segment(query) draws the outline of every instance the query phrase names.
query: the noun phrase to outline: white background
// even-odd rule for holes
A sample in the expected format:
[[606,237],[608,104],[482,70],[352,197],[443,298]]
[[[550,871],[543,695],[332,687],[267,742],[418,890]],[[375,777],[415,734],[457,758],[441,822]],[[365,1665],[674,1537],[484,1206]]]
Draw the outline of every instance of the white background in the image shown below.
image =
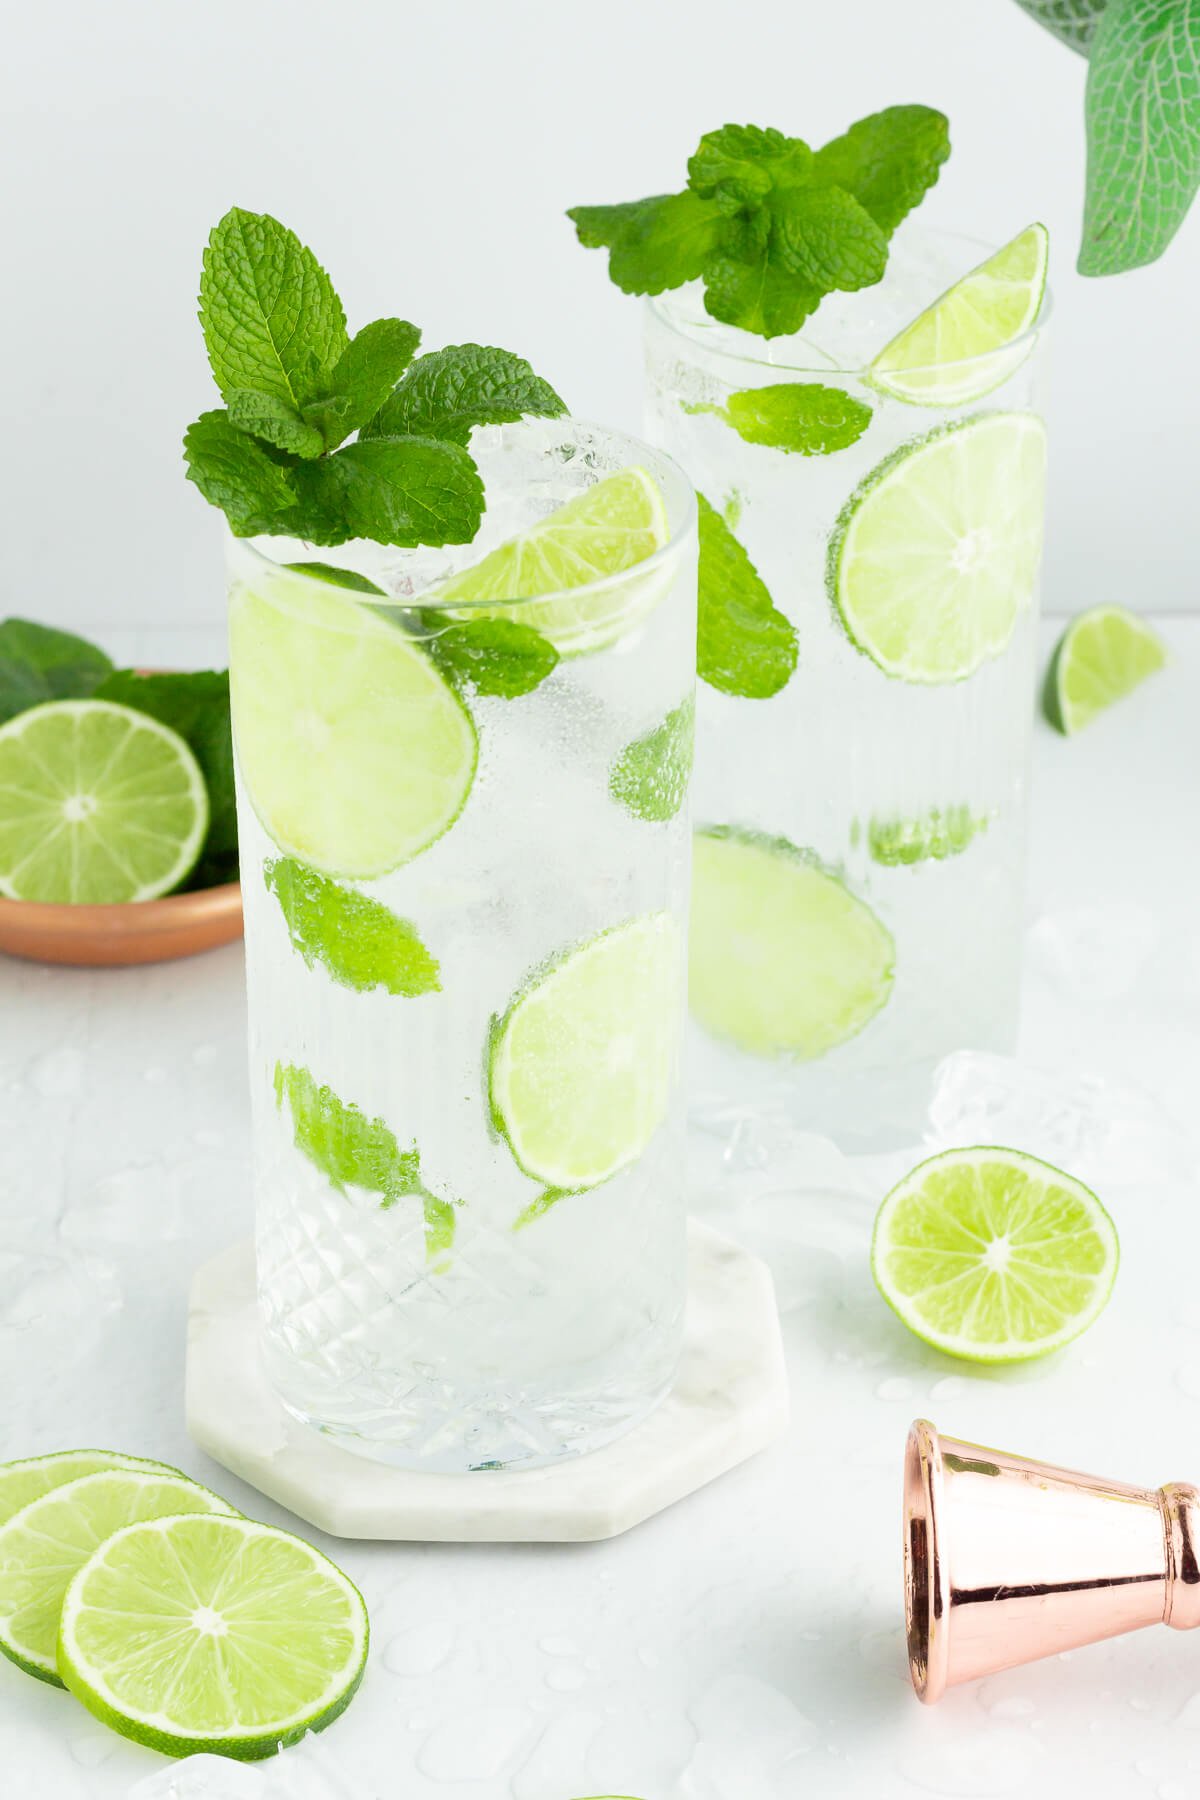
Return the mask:
[[1038,216],[1051,228],[1057,308],[1051,399],[1053,450],[1046,603],[1057,611],[1112,600],[1155,610],[1192,607],[1200,216],[1156,267],[1112,280],[1084,281],[1072,272],[1083,191],[1083,62],[1004,0],[689,0],[206,0],[202,7],[143,0],[41,0],[10,16],[0,68],[2,433],[0,483],[6,526],[0,558],[0,609],[66,624],[193,625],[220,617],[217,521],[183,478],[178,446],[184,425],[213,400],[194,303],[206,232],[230,204],[274,212],[311,244],[332,272],[354,326],[396,312],[423,326],[426,346],[473,337],[527,353],[577,412],[636,430],[640,417],[640,308],[609,285],[603,256],[578,249],[562,210],[572,203],[621,200],[682,185],[685,159],[701,132],[728,119],[773,124],[819,143],[865,112],[901,100],[937,104],[950,115],[955,153],[923,211],[934,222],[1000,241]]

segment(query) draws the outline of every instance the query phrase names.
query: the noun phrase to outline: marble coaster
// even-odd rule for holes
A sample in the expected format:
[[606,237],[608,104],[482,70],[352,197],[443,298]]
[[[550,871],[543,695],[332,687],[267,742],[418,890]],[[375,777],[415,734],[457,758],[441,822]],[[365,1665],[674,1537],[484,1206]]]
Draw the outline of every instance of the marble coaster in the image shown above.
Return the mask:
[[744,1461],[782,1434],[788,1420],[787,1380],[771,1276],[760,1260],[695,1221],[689,1228],[690,1275],[684,1350],[675,1386],[655,1412],[614,1444],[544,1469],[447,1474],[413,1472],[370,1462],[291,1418],[268,1385],[258,1355],[253,1244],[240,1242],[199,1269],[191,1290],[186,1385],[187,1428],[194,1441],[221,1464],[311,1524],[338,1537],[423,1541],[573,1542],[606,1539],[620,1534]]

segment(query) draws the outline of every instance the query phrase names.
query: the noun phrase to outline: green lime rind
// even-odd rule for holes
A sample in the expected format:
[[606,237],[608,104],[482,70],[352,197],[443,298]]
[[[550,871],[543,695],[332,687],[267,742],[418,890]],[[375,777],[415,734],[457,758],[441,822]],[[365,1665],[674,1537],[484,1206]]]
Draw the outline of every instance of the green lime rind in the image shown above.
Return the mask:
[[157,1461],[99,1449],[87,1448],[49,1453],[0,1464],[0,1527],[19,1510],[44,1494],[84,1476],[109,1470],[127,1469],[186,1478],[183,1471]]
[[[188,1516],[134,1524],[108,1538],[73,1579],[64,1600],[57,1652],[63,1682],[94,1716],[123,1736],[176,1757],[206,1753],[247,1761],[263,1758],[333,1723],[348,1706],[362,1681],[369,1649],[369,1620],[362,1596],[344,1573],[312,1546],[290,1534],[248,1519]],[[126,1617],[147,1594],[155,1604],[130,1637]]]
[[990,826],[990,815],[974,813],[964,804],[941,808],[932,808],[917,817],[884,819],[873,817],[868,823],[866,837],[869,856],[881,866],[909,866],[928,860],[942,860],[962,854]]
[[610,771],[609,790],[612,798],[634,817],[650,823],[666,823],[677,815],[685,800],[692,771],[694,748],[694,698],[690,694],[684,702],[669,712],[660,724],[631,742],[617,756]]
[[1024,1152],[998,1145],[946,1150],[918,1165],[886,1196],[877,1215],[872,1244],[872,1273],[883,1297],[906,1326],[930,1346],[961,1359],[986,1363],[1026,1361],[1059,1348],[1086,1331],[1109,1301],[1119,1264],[1119,1245],[1114,1224],[1094,1192],[1062,1170]]
[[738,826],[722,825],[698,829],[694,839],[689,994],[692,1016],[709,1033],[756,1056],[814,1060],[859,1034],[888,1003],[894,979],[895,946],[891,934],[868,905],[848,888],[840,874],[809,851],[784,838]]
[[347,887],[290,857],[264,862],[263,882],[279,903],[291,944],[310,970],[319,962],[337,984],[362,993],[381,989],[394,996],[411,998],[440,991],[440,966],[419,937],[416,927],[370,896]]
[[1064,632],[1054,650],[1043,689],[1043,708],[1048,721],[1064,735],[1073,735],[1167,664],[1167,651],[1161,639],[1142,619],[1119,606],[1096,607],[1076,617]]

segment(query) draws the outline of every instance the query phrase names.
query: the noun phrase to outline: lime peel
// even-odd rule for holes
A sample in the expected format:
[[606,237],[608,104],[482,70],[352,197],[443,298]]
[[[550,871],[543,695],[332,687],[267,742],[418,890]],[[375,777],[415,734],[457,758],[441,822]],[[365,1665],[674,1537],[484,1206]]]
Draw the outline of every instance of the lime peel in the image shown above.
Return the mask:
[[1054,651],[1042,697],[1047,718],[1063,735],[1073,735],[1163,667],[1168,657],[1162,640],[1140,617],[1119,606],[1098,606],[1080,615],[1067,627]]

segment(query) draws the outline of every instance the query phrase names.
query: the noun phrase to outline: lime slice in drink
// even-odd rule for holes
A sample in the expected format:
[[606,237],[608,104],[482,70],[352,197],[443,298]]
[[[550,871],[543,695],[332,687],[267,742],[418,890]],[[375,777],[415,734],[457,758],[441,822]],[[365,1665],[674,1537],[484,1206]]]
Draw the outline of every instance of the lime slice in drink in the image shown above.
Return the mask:
[[0,893],[9,898],[56,903],[100,904],[153,899],[174,889],[195,866],[208,828],[209,807],[204,778],[191,750],[177,732],[126,706],[89,699],[46,703],[19,714],[0,729]]
[[871,859],[884,866],[909,866],[931,859],[942,860],[963,853],[990,824],[990,814],[975,814],[966,804],[932,808],[919,816],[906,818],[871,818],[867,828],[867,845]]
[[465,705],[417,644],[396,626],[333,585],[278,575],[234,593],[230,611],[231,701],[240,772],[256,815],[279,848],[326,874],[371,878],[413,859],[446,831],[460,815],[473,783],[478,751],[476,731]]
[[974,401],[1003,383],[1031,352],[1032,340],[1024,338],[1042,308],[1048,259],[1048,232],[1036,222],[956,283],[885,346],[871,366],[867,376],[874,386],[901,400],[928,406],[954,406]]
[[663,1120],[676,1070],[684,979],[680,934],[670,914],[658,913],[633,919],[568,952],[535,974],[493,1029],[489,1057],[489,1093],[494,1124],[505,1137],[520,1168],[548,1187],[573,1191],[595,1186],[639,1157]]
[[644,579],[628,583],[610,580],[652,556],[669,541],[669,525],[663,496],[651,475],[644,468],[632,467],[604,478],[439,587],[430,598],[449,609],[471,607],[470,616],[514,619],[537,629],[564,655],[591,652],[616,641],[662,599],[670,584],[660,571],[648,571]]
[[900,448],[873,471],[850,498],[837,523],[829,545],[827,576],[830,594],[848,637],[887,674],[915,683],[946,683],[962,679],[1005,649],[1020,613],[1031,601],[1041,552],[1045,448],[1045,427],[1034,414],[989,413],[934,432]]
[[216,1494],[178,1473],[115,1469],[81,1477],[45,1493],[11,1516],[0,1529],[0,1650],[30,1674],[60,1686],[55,1650],[62,1598],[73,1575],[111,1534],[132,1521],[188,1512],[232,1513],[233,1509]]
[[869,907],[810,853],[782,839],[729,826],[699,830],[694,841],[689,987],[692,1015],[710,1032],[758,1056],[788,1055],[799,1060],[815,1059],[858,1033],[888,1000],[892,986],[894,947],[890,934]]
[[948,1150],[919,1165],[887,1195],[877,1216],[872,1247],[872,1271],[884,1297],[914,1334],[948,1354],[988,1363],[1026,1360],[1061,1346],[1085,1330],[1106,1306],[1116,1275],[1120,1250],[1114,1225],[1093,1192],[1064,1172],[1021,1151],[993,1146]]
[[1066,735],[1072,735],[1166,664],[1166,649],[1157,634],[1139,617],[1118,606],[1100,606],[1075,618],[1059,640],[1048,671],[1043,697],[1046,716],[1055,727]]
[[265,1757],[332,1722],[350,1702],[364,1672],[369,1636],[365,1604],[347,1577],[312,1546],[278,1529],[241,1518],[191,1515],[130,1524],[107,1539],[72,1580],[62,1608],[57,1663],[67,1686],[96,1717],[124,1735],[175,1756],[207,1752],[244,1760]]
[[180,1472],[158,1462],[106,1451],[85,1449],[53,1453],[0,1465],[0,1525],[32,1501],[54,1489],[84,1476],[106,1471],[126,1469],[177,1476]]

